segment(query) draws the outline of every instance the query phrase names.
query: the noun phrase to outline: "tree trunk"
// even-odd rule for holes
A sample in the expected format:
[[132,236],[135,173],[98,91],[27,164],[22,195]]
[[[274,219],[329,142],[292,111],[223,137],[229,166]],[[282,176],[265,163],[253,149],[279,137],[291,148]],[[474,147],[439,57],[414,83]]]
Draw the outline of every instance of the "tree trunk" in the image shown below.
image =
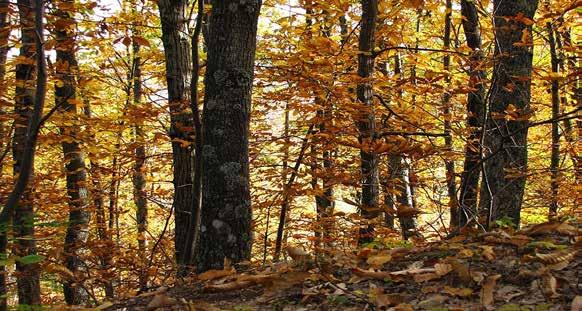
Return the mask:
[[[563,50],[565,47],[570,49],[572,46],[570,30],[566,29],[560,33],[557,29],[555,39],[557,49],[561,51],[561,56],[558,57],[559,63],[559,70],[565,73],[566,71],[566,64],[567,62],[567,67],[571,72],[575,72],[580,69],[576,64],[575,57],[573,56],[567,57],[567,52]],[[569,148],[571,160],[574,168],[574,173],[576,185],[582,184],[582,158],[577,151],[576,148]],[[582,89],[580,86],[580,78],[578,74],[574,79],[573,83],[570,83],[572,96],[578,110],[582,110]],[[572,145],[576,145],[576,140],[574,130],[570,119],[563,120],[564,126],[564,135],[567,142]],[[565,110],[569,106],[567,99],[566,92],[563,92],[561,100],[562,104],[562,110]],[[582,137],[582,125],[581,118],[578,118],[577,124],[578,132],[577,134],[578,138]],[[560,26],[555,28],[561,28]],[[562,43],[562,37],[564,42]]]
[[[97,230],[97,237],[101,244],[101,248],[98,254],[101,268],[104,272],[103,283],[106,298],[110,300],[114,299],[114,290],[112,282],[112,261],[112,252],[110,248],[114,246],[107,224],[105,211],[104,188],[102,182],[102,171],[97,161],[97,156],[89,151],[88,156],[90,163],[90,174],[93,187],[90,192],[92,197],[94,207]],[[92,117],[91,108],[89,102],[85,98],[84,113],[86,117],[89,121]],[[89,137],[91,145],[97,145],[95,134],[91,133]]]
[[[14,162],[13,173],[17,178],[13,189],[7,199],[6,205],[0,214],[0,223],[7,224],[13,214],[14,233],[16,241],[14,252],[20,258],[27,256],[36,256],[36,242],[34,238],[34,215],[32,189],[29,183],[34,173],[34,158],[39,127],[46,94],[46,66],[43,45],[43,24],[44,6],[42,1],[18,0],[21,31],[21,41],[20,56],[37,62],[25,64],[21,63],[16,66],[15,112],[16,118],[12,150]],[[39,280],[40,268],[38,263],[29,264],[17,261],[16,266],[17,276],[18,300],[20,305],[40,305],[40,284]],[[33,78],[36,70],[36,88],[32,87],[35,83]]]
[[203,121],[203,139],[204,145],[202,155],[204,163],[202,178],[202,203],[200,244],[197,265],[198,272],[210,269],[222,269],[225,257],[235,263],[250,259],[252,236],[251,222],[252,218],[249,183],[249,159],[248,140],[257,27],[261,1],[213,0],[208,41],[208,57],[205,81],[205,91]]
[[198,88],[200,69],[199,43],[205,16],[207,15],[204,11],[205,3],[209,0],[198,0],[198,13],[194,31],[191,42],[192,71],[191,76],[191,100],[190,105],[192,112],[193,122],[195,134],[193,165],[193,199],[189,224],[190,231],[187,238],[185,254],[187,256],[189,265],[194,265],[197,245],[199,238],[199,232],[201,209],[201,202],[202,172],[203,164],[202,160],[203,140],[201,115],[199,109],[199,95]]
[[451,215],[457,219],[455,220],[459,228],[476,221],[477,213],[477,197],[480,173],[482,128],[484,123],[485,113],[486,107],[484,101],[485,92],[484,81],[486,77],[484,71],[481,67],[483,60],[480,28],[479,23],[479,19],[476,6],[473,2],[466,0],[461,0],[461,11],[463,18],[462,23],[467,44],[472,51],[470,59],[469,80],[469,85],[475,90],[468,94],[467,101],[467,112],[466,125],[469,131],[465,149],[463,172],[461,178],[461,182],[459,200],[459,209],[457,215]]
[[[551,199],[549,211],[549,219],[552,220],[556,218],[558,209],[559,173],[560,151],[560,145],[559,122],[557,119],[560,113],[559,83],[557,79],[552,79],[551,84],[552,118],[553,120],[551,128],[552,137],[550,170],[551,176]],[[550,48],[551,64],[552,73],[559,73],[559,63],[556,46],[556,42],[554,34],[554,30],[552,24],[548,22],[546,25],[546,29],[548,34]]]
[[[442,97],[444,123],[445,143],[445,151],[452,154],[453,148],[453,141],[451,131],[451,94],[446,90],[450,89],[451,84],[450,71],[450,53],[444,53],[443,62],[443,69],[445,72],[445,91]],[[458,226],[457,218],[458,208],[458,204],[456,194],[455,166],[454,159],[445,158],[445,162],[447,190],[449,201],[451,228]],[[446,0],[444,36],[443,37],[444,44],[443,49],[446,50],[450,50],[450,43],[452,4],[452,0]]]
[[[9,49],[8,46],[9,29],[8,16],[9,0],[0,0],[0,116],[2,116],[6,113],[3,107],[8,103],[3,102],[6,95],[6,84],[5,80],[7,55]],[[7,310],[7,273],[6,266],[0,266],[0,311],[4,311]],[[8,256],[7,252],[8,240],[7,236],[8,232],[8,226],[0,227],[0,260],[6,260]],[[4,150],[9,143],[9,138],[10,133],[6,133],[6,130],[4,122],[0,121],[0,150]],[[0,159],[0,179],[3,179],[3,161]],[[0,204],[4,204],[6,203],[2,200]]]
[[192,149],[193,142],[192,135],[193,122],[192,115],[188,110],[190,106],[188,85],[190,81],[190,50],[186,33],[186,23],[185,10],[187,1],[183,0],[172,1],[168,0],[162,0],[158,2],[162,27],[162,36],[166,65],[166,77],[168,88],[168,95],[170,111],[171,125],[169,136],[172,140],[174,185],[175,237],[175,250],[176,260],[179,266],[179,274],[183,273],[188,261],[187,255],[184,251],[188,239],[187,237],[191,229],[189,225],[194,198],[193,186]]
[[[375,130],[375,119],[373,103],[373,94],[372,83],[367,79],[371,79],[374,66],[374,59],[372,55],[375,45],[375,30],[377,22],[378,6],[377,0],[361,0],[362,10],[361,29],[359,39],[358,70],[358,75],[365,81],[358,84],[357,89],[357,96],[358,100],[362,105],[362,112],[356,123],[359,131],[358,141],[362,146],[360,151],[361,161],[362,187],[362,199],[361,203],[362,207],[361,213],[363,218],[370,221],[378,216],[378,199],[379,193],[378,178],[378,164],[377,155],[372,149],[372,144],[374,140]],[[368,223],[360,231],[359,244],[367,243],[372,241],[374,237],[374,224]]]
[[[145,168],[146,151],[145,148],[146,135],[143,128],[143,121],[139,119],[134,127],[135,150],[134,151],[135,160],[133,168],[133,196],[136,207],[136,216],[138,249],[139,267],[138,277],[140,290],[144,291],[148,289],[147,254],[147,243],[146,234],[148,225],[147,214],[148,216],[146,189]],[[133,39],[132,49],[133,49],[132,75],[133,81],[133,103],[136,108],[141,106],[142,96],[142,81],[141,68],[140,45]],[[135,29],[131,30],[133,36],[139,35]]]
[[[533,55],[532,38],[531,33],[532,29],[531,22],[537,8],[537,1],[523,0],[508,1],[500,0],[494,0],[495,23],[495,65],[484,140],[484,147],[487,159],[484,165],[484,174],[480,200],[480,209],[487,212],[487,222],[488,228],[492,221],[503,219],[510,221],[518,228],[520,220],[520,214],[527,172],[527,150],[528,116],[531,112],[530,106],[532,61]],[[506,111],[511,103],[516,111],[517,118],[509,116]],[[518,14],[527,19],[517,19]]]
[[[76,279],[68,280],[64,285],[64,291],[65,299],[68,304],[86,304],[88,297],[86,289],[82,286],[86,271],[82,256],[86,251],[85,244],[88,237],[88,227],[90,219],[88,190],[87,185],[87,173],[84,157],[77,135],[78,127],[61,125],[59,128],[62,139],[62,145],[65,167],[67,192],[69,200],[69,220],[64,245],[65,265],[74,275]],[[76,25],[69,7],[73,7],[73,0],[64,0],[57,4],[55,14],[57,21],[55,28],[56,48],[55,79],[63,83],[55,85],[55,103],[58,112],[64,120],[69,119],[74,123],[78,116],[76,101],[76,75],[78,70],[75,52],[75,35],[73,31],[77,28],[69,26]]]

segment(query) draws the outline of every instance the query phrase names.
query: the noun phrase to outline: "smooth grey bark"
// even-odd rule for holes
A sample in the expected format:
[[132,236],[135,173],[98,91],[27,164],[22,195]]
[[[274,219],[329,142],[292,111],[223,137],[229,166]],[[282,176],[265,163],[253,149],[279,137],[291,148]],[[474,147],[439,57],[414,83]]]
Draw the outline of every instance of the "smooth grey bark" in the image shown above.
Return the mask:
[[[87,171],[78,136],[78,128],[74,126],[59,125],[59,129],[62,140],[61,144],[63,152],[66,175],[66,182],[69,210],[69,219],[64,244],[65,265],[73,274],[76,278],[65,281],[63,289],[66,303],[75,305],[88,303],[88,294],[83,285],[83,280],[87,277],[85,265],[82,257],[87,251],[85,244],[89,233],[88,227],[91,215],[89,211],[89,199],[87,185]],[[55,14],[57,21],[55,28],[56,48],[55,78],[63,83],[55,85],[55,103],[58,113],[62,115],[63,119],[70,119],[74,122],[78,115],[76,101],[76,75],[78,70],[76,56],[75,32],[76,27],[69,27],[76,24],[75,20],[71,17],[70,7],[74,4],[74,0],[64,0],[56,6]]]
[[239,1],[235,0],[213,0],[209,24],[208,47],[208,58],[205,79],[205,92],[203,118],[203,141],[202,206],[199,249],[197,256],[197,271],[222,268],[226,257],[234,264],[249,260],[252,240],[249,168],[249,128],[258,18],[262,2],[258,0]]
[[[365,81],[357,84],[357,96],[358,100],[362,105],[362,111],[356,122],[359,132],[358,142],[362,145],[360,152],[361,162],[360,168],[361,172],[362,193],[361,210],[362,217],[368,221],[372,220],[378,216],[379,179],[378,172],[378,159],[377,155],[371,148],[374,138],[376,128],[373,101],[373,90],[372,83],[366,80],[372,77],[374,66],[374,58],[372,55],[375,45],[375,29],[377,24],[378,6],[377,0],[361,0],[362,11],[361,26],[359,41],[358,68],[358,75]],[[372,241],[374,237],[374,228],[373,224],[367,223],[360,231],[359,244],[367,243]]]
[[[34,210],[32,196],[32,188],[29,183],[34,173],[34,161],[38,132],[45,100],[47,79],[45,54],[43,49],[44,27],[43,23],[44,7],[42,0],[29,1],[25,0],[18,0],[20,22],[21,40],[20,56],[36,61],[32,63],[16,65],[15,116],[15,128],[12,148],[14,161],[13,172],[16,177],[15,185],[8,197],[4,208],[0,214],[0,224],[7,225],[11,215],[13,219],[15,241],[14,252],[18,257],[35,256],[37,252],[34,236]],[[40,284],[39,280],[40,268],[38,263],[28,264],[17,261],[16,266],[17,276],[18,303],[22,305],[40,305]]]
[[[495,51],[494,55],[495,61],[492,86],[488,107],[487,118],[484,135],[484,148],[486,160],[484,164],[484,173],[479,202],[480,209],[486,214],[488,228],[495,220],[506,218],[518,227],[527,171],[527,150],[528,116],[531,112],[530,106],[533,47],[531,43],[532,22],[515,18],[520,13],[526,18],[532,20],[539,3],[535,0],[494,0]],[[511,118],[505,113],[510,103],[516,108],[517,118]],[[528,41],[522,43],[522,37]]]
[[469,60],[469,86],[475,89],[467,96],[467,110],[466,125],[469,130],[469,133],[465,147],[463,171],[461,177],[459,200],[459,208],[456,215],[451,216],[457,219],[451,218],[452,226],[462,227],[468,224],[476,222],[477,212],[477,199],[480,173],[482,128],[484,122],[486,107],[484,102],[485,94],[484,80],[487,78],[485,72],[482,68],[483,61],[481,37],[478,12],[474,3],[467,0],[461,0],[461,12],[463,17],[462,24],[467,44],[472,51]]
[[185,12],[187,1],[183,0],[172,1],[168,0],[160,0],[158,4],[162,28],[162,40],[164,48],[171,126],[169,135],[172,140],[174,185],[175,237],[175,250],[176,260],[179,266],[179,273],[183,272],[188,263],[187,255],[184,251],[188,236],[191,229],[189,225],[194,197],[193,185],[192,148],[194,142],[192,130],[193,126],[192,114],[188,110],[190,106],[189,92],[190,72],[190,56],[189,39],[186,33],[186,21]]

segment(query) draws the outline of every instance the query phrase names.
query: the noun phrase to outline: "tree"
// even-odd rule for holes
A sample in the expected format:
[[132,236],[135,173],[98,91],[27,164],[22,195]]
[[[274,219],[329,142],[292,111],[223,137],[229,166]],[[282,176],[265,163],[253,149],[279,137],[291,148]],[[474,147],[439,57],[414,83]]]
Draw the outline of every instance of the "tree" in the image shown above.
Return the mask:
[[[451,225],[456,225],[454,221],[457,217],[457,207],[458,203],[457,201],[455,167],[454,159],[445,159],[445,163],[447,191],[449,201]],[[453,143],[451,119],[451,95],[449,91],[445,90],[442,96],[442,100],[444,120],[445,146],[446,151],[451,152],[453,151]],[[451,44],[451,30],[452,24],[451,20],[452,10],[452,0],[446,0],[445,11],[445,20],[443,40],[444,43],[443,48],[446,52],[450,49]],[[445,72],[445,83],[447,88],[449,88],[451,84],[451,76],[450,72],[451,68],[451,59],[450,54],[445,52],[443,59],[443,69]]]
[[192,135],[193,122],[192,115],[188,110],[190,106],[189,98],[190,60],[189,38],[186,34],[186,20],[185,12],[187,1],[181,0],[177,1],[161,0],[158,4],[162,28],[162,40],[164,49],[166,68],[166,78],[168,89],[168,97],[170,110],[171,126],[169,135],[172,141],[174,185],[175,235],[175,254],[178,265],[183,267],[188,264],[188,259],[184,250],[188,243],[187,239],[190,229],[190,215],[193,204],[192,151],[193,140]]
[[[148,212],[146,192],[146,182],[145,169],[146,151],[145,147],[146,143],[146,134],[144,130],[142,120],[137,120],[134,130],[135,149],[134,150],[135,160],[133,170],[133,176],[132,180],[134,188],[134,200],[136,207],[136,219],[138,238],[138,253],[141,260],[140,264],[139,283],[140,290],[146,291],[148,285],[148,274],[146,265],[147,253],[146,255],[147,248],[146,233],[148,225]],[[139,33],[137,27],[133,27],[132,32],[133,39],[132,42],[132,70],[133,100],[134,106],[139,107],[142,102],[142,59],[140,54]]]
[[[357,90],[357,97],[362,106],[362,110],[356,122],[359,132],[358,140],[361,145],[360,155],[361,159],[362,189],[361,213],[364,219],[370,220],[378,216],[378,210],[377,212],[379,191],[378,180],[378,162],[377,155],[372,148],[372,144],[375,136],[375,119],[373,103],[373,93],[371,80],[374,67],[374,58],[372,55],[375,45],[375,30],[377,22],[378,8],[378,2],[375,0],[361,0],[362,12],[361,29],[359,39],[358,74],[362,82],[358,83]],[[365,243],[373,240],[373,233],[374,229],[372,224],[368,224],[361,231],[360,243]]]
[[[44,27],[43,23],[44,7],[42,0],[29,1],[18,0],[22,46],[19,53],[26,61],[19,63],[16,69],[15,112],[15,126],[12,149],[14,162],[13,169],[16,180],[12,190],[8,197],[4,208],[0,214],[0,221],[5,227],[13,216],[14,234],[17,240],[15,247],[15,252],[20,258],[15,267],[19,274],[17,280],[19,305],[40,305],[40,284],[39,280],[40,268],[38,262],[36,243],[34,236],[34,209],[32,199],[32,190],[29,185],[29,181],[34,172],[34,159],[37,140],[46,93],[46,64],[43,45],[43,35]],[[34,78],[36,72],[36,82]]]
[[[493,78],[484,135],[485,163],[479,206],[487,215],[487,223],[504,218],[509,220],[518,227],[527,171],[527,138],[530,110],[532,60],[533,58],[532,33],[533,17],[537,8],[538,1],[518,0],[512,1],[494,0],[495,45]],[[512,116],[506,111],[511,108],[515,112]]]
[[[0,116],[2,116],[6,113],[4,109],[5,104],[4,99],[6,95],[6,83],[5,79],[6,75],[6,67],[7,55],[9,50],[8,45],[8,40],[10,31],[9,27],[8,18],[9,0],[0,0]],[[7,310],[7,303],[6,299],[7,295],[6,273],[6,267],[2,266],[0,269],[0,311]],[[5,260],[8,256],[7,251],[8,237],[8,228],[5,226],[0,228],[0,258]],[[6,133],[6,124],[0,120],[0,150],[4,150],[9,143],[7,143],[10,133]],[[3,178],[3,162],[5,161],[0,160],[0,178]]]
[[482,129],[486,106],[484,102],[485,94],[484,79],[485,81],[485,72],[483,69],[483,61],[480,26],[478,13],[475,4],[470,1],[463,0],[461,3],[461,11],[463,18],[462,24],[467,44],[472,51],[469,60],[469,82],[474,91],[470,92],[467,97],[467,113],[466,124],[469,131],[465,148],[464,163],[461,179],[459,199],[459,208],[456,215],[452,215],[457,219],[450,219],[457,226],[462,227],[477,220],[477,196],[479,183],[481,160],[481,149]]
[[77,104],[77,96],[76,78],[78,69],[76,57],[75,30],[76,23],[73,17],[74,0],[62,0],[56,3],[56,14],[57,19],[55,23],[56,51],[55,76],[58,82],[55,86],[55,104],[63,122],[59,127],[62,140],[62,147],[66,172],[66,179],[69,209],[69,218],[64,247],[65,259],[65,266],[74,274],[74,279],[67,280],[64,286],[65,301],[69,304],[86,304],[88,299],[88,294],[83,285],[83,279],[87,276],[81,275],[87,272],[84,266],[82,254],[86,252],[86,244],[89,233],[88,227],[91,215],[88,210],[89,202],[87,170],[85,166],[85,158],[79,142],[77,126],[66,125],[67,123],[74,124],[78,117]]
[[207,70],[205,77],[205,90],[203,120],[203,144],[202,203],[200,243],[197,259],[197,270],[202,271],[215,268],[221,269],[226,257],[234,263],[248,260],[250,256],[252,237],[251,218],[251,207],[249,183],[249,157],[248,142],[252,86],[253,82],[257,27],[261,1],[257,0],[243,2],[232,0],[213,0],[209,25]]

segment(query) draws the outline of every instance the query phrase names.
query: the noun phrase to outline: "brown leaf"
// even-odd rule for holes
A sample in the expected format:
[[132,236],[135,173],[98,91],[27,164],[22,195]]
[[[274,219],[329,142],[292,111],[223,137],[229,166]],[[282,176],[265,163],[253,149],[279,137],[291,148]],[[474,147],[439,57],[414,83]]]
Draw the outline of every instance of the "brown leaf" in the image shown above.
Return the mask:
[[374,303],[378,309],[382,309],[383,308],[397,305],[403,303],[405,299],[402,295],[396,294],[391,294],[377,293],[375,299],[374,298]]
[[390,272],[378,271],[369,270],[365,270],[358,268],[356,268],[351,271],[356,275],[362,277],[383,280],[388,279],[392,279],[392,276]]
[[502,275],[497,274],[492,276],[488,276],[485,280],[481,290],[481,303],[484,309],[489,310],[494,310],[494,306],[493,305],[494,301],[494,297],[493,295],[495,286],[497,281],[501,276]]
[[542,275],[542,292],[549,298],[556,298],[560,295],[557,292],[557,281],[555,277],[548,271],[544,271],[546,272]]
[[381,254],[374,255],[368,258],[366,262],[371,266],[375,268],[379,268],[383,266],[387,262],[391,261],[392,257],[390,254],[383,253]]
[[457,288],[453,287],[445,286],[443,290],[443,292],[453,296],[466,297],[468,297],[472,295],[473,294],[473,290],[469,288]]
[[142,46],[150,46],[150,42],[146,39],[144,37],[138,36],[133,36],[133,38],[132,38],[135,43]]
[[524,233],[531,236],[546,234],[553,233],[557,233],[572,236],[578,235],[578,229],[575,227],[564,222],[559,222],[554,221],[545,223],[535,225],[527,229],[523,230]]
[[576,254],[576,250],[571,251],[562,251],[546,254],[542,254],[536,253],[536,257],[545,264],[547,264],[550,269],[555,270],[560,270],[566,267],[575,256]]
[[483,250],[481,254],[487,261],[492,261],[495,259],[495,255],[494,250],[492,246],[483,245],[479,247],[483,249]]
[[301,261],[305,260],[309,258],[309,254],[303,249],[304,248],[292,246],[288,246],[287,245],[286,250],[288,254],[293,260],[297,261]]
[[203,290],[205,292],[224,292],[236,290],[246,288],[251,286],[255,284],[254,283],[250,281],[240,281],[236,280],[234,281],[222,284],[213,285],[213,284],[206,285]]
[[164,294],[158,294],[153,297],[151,301],[147,304],[146,310],[154,310],[160,308],[166,308],[174,305],[177,304],[177,300]]
[[418,215],[421,214],[422,214],[422,212],[412,207],[405,205],[398,206],[398,207],[395,215],[399,218],[413,217]]
[[218,308],[207,302],[203,301],[193,301],[188,303],[189,310],[194,311],[220,311],[223,309]]
[[415,282],[420,283],[428,281],[439,278],[441,277],[438,274],[434,273],[423,273],[421,274],[415,274],[413,277]]
[[434,266],[436,274],[440,276],[443,276],[447,274],[453,270],[453,268],[451,264],[441,263],[436,263]]
[[198,279],[203,281],[207,281],[217,279],[222,277],[231,275],[235,273],[234,269],[228,269],[223,270],[209,270],[199,275],[198,274]]

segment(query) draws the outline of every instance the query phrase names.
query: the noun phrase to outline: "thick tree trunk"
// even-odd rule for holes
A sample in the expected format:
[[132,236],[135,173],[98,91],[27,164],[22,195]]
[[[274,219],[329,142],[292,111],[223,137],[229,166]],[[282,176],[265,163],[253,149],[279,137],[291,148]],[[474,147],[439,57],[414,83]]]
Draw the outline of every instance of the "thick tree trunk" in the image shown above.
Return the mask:
[[[533,46],[531,33],[532,29],[531,22],[537,8],[537,0],[516,0],[512,1],[494,0],[495,23],[495,63],[493,75],[493,79],[484,139],[484,147],[487,159],[484,165],[484,176],[480,199],[480,209],[487,213],[487,225],[496,220],[504,218],[511,221],[515,226],[519,226],[520,214],[526,179],[527,161],[527,150],[528,116],[531,112],[530,105]],[[508,115],[506,111],[511,103],[516,110],[517,118]],[[520,13],[523,18],[516,18]]]
[[[373,96],[372,83],[367,79],[371,79],[374,66],[374,59],[372,55],[375,45],[375,30],[377,22],[378,8],[378,4],[377,0],[361,0],[362,10],[361,29],[359,39],[358,70],[358,75],[365,80],[357,85],[357,95],[358,101],[363,105],[363,110],[356,123],[359,131],[359,141],[362,146],[360,151],[361,161],[362,187],[362,199],[361,203],[362,207],[361,214],[364,219],[371,221],[378,216],[378,198],[379,194],[378,177],[378,162],[377,155],[372,149],[372,144],[374,140],[375,130],[375,119],[373,103]],[[359,245],[373,240],[374,230],[373,224],[368,223],[360,231]]]
[[187,255],[184,250],[189,238],[191,211],[194,199],[193,184],[192,151],[193,141],[192,134],[193,123],[192,114],[187,110],[190,106],[189,96],[190,68],[190,50],[186,33],[186,23],[185,10],[187,1],[183,0],[174,1],[168,0],[162,0],[158,2],[162,27],[162,38],[164,49],[166,65],[166,74],[171,122],[170,136],[172,140],[173,160],[174,186],[175,234],[175,253],[177,262],[180,267],[178,273],[183,273],[188,261]]
[[[66,177],[67,192],[69,200],[69,220],[64,245],[65,265],[74,275],[76,279],[68,280],[64,285],[64,291],[65,299],[68,304],[87,304],[88,294],[83,286],[86,271],[82,256],[86,251],[85,244],[87,240],[89,231],[88,227],[90,219],[88,190],[87,185],[87,172],[83,153],[77,135],[78,127],[61,125],[59,129],[62,140]],[[71,10],[74,0],[64,0],[57,4],[55,15],[58,21],[55,25],[56,53],[55,74],[57,79],[63,83],[55,85],[55,104],[58,112],[64,120],[70,119],[74,122],[78,115],[76,102],[76,75],[78,70],[75,52],[75,36],[73,32],[76,28],[70,26],[75,24]]]
[[[447,91],[450,87],[451,82],[450,75],[450,54],[445,52],[443,59],[443,69],[445,72],[445,91],[442,97],[443,112],[444,118],[445,147],[445,151],[452,153],[453,149],[453,141],[451,131],[451,94]],[[454,160],[447,157],[445,157],[445,162],[447,190],[449,201],[451,227],[455,227],[458,226],[457,218],[458,208],[458,203],[456,195],[455,165]],[[451,23],[452,5],[452,0],[446,0],[445,12],[445,21],[443,41],[444,43],[443,50],[449,50],[450,48]]]
[[208,41],[208,59],[205,80],[205,91],[203,121],[203,146],[202,206],[199,248],[197,266],[198,271],[222,268],[226,257],[235,263],[250,259],[252,236],[251,222],[252,218],[250,196],[248,140],[257,28],[261,0],[238,1],[234,0],[213,0]]
[[475,90],[468,94],[467,101],[467,112],[466,125],[469,131],[465,149],[465,156],[459,196],[459,209],[457,215],[452,215],[458,227],[462,227],[468,224],[473,223],[477,220],[477,198],[479,183],[480,171],[482,130],[486,107],[484,102],[485,90],[484,86],[485,72],[481,68],[483,60],[480,28],[479,23],[479,19],[476,6],[473,2],[466,0],[461,0],[461,11],[463,18],[462,23],[467,44],[472,51],[470,59],[469,80],[469,85]]
[[[15,128],[12,148],[14,161],[13,172],[16,177],[16,182],[12,191],[8,197],[5,207],[0,214],[0,223],[7,224],[12,214],[16,242],[14,248],[15,254],[20,257],[35,256],[37,251],[34,236],[34,213],[32,197],[32,186],[28,185],[34,173],[34,160],[38,131],[46,94],[46,66],[43,45],[43,24],[44,6],[41,0],[32,1],[24,0],[18,0],[21,31],[21,43],[20,56],[35,62],[25,64],[19,63],[16,68],[15,113]],[[40,305],[40,284],[39,280],[40,268],[38,263],[29,264],[17,261],[16,268],[18,273],[17,282],[19,304],[26,305]],[[36,88],[34,77],[36,71]]]
[[[557,79],[552,79],[551,84],[552,118],[553,120],[551,130],[552,135],[551,156],[550,172],[551,174],[551,199],[549,211],[549,220],[556,218],[559,206],[558,202],[559,182],[560,143],[559,122],[557,119],[560,113],[559,83]],[[546,29],[548,34],[550,48],[551,64],[552,73],[559,73],[559,61],[557,53],[556,42],[554,34],[554,30],[552,24],[548,22],[546,25]]]
[[[139,284],[140,290],[144,291],[148,288],[147,255],[147,243],[146,234],[148,225],[147,214],[148,216],[146,189],[145,168],[146,151],[145,148],[146,135],[143,128],[143,121],[138,120],[134,128],[134,135],[135,143],[134,154],[135,160],[133,168],[133,197],[136,208],[136,216],[137,234],[139,266]],[[132,48],[133,50],[133,103],[135,107],[140,107],[142,99],[142,82],[141,67],[140,46],[134,39]],[[135,29],[132,32],[134,36],[137,35]]]

